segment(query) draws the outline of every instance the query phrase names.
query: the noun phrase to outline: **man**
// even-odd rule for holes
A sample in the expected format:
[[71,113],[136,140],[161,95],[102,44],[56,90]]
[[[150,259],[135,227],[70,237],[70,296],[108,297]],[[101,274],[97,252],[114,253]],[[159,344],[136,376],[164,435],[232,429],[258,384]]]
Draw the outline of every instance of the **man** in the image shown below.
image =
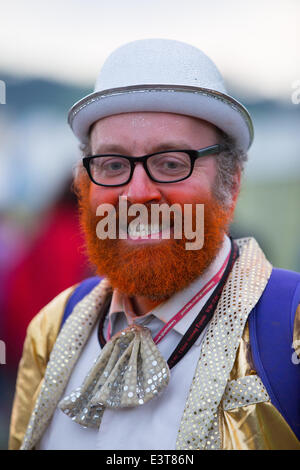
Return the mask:
[[[297,395],[299,388],[299,370],[296,360],[292,361],[292,343],[299,331],[300,275],[273,269],[254,239],[231,240],[228,233],[239,191],[241,175],[253,137],[251,117],[243,106],[227,94],[221,76],[213,63],[200,51],[191,46],[175,41],[153,39],[132,42],[115,51],[103,65],[94,93],[74,105],[69,114],[69,124],[82,144],[84,159],[77,169],[74,183],[79,196],[81,221],[86,237],[88,253],[102,279],[92,278],[63,292],[41,311],[29,326],[19,373],[11,427],[10,448],[44,449],[298,449]],[[155,209],[171,208],[167,224],[162,211],[154,222]]]

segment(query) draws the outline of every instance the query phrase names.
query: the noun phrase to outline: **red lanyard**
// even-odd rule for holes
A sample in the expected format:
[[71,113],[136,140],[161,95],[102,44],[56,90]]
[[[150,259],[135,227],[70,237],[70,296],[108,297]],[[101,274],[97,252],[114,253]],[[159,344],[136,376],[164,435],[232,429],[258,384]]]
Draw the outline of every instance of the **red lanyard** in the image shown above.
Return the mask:
[[[201,290],[196,293],[193,298],[186,303],[164,326],[155,337],[153,340],[155,344],[158,344],[168,333],[200,300],[211,290],[218,284],[222,277],[229,259],[230,252],[219,270],[201,289]],[[111,337],[111,322],[109,318],[107,333],[108,341]]]
[[221,268],[211,280],[207,282],[203,288],[197,293],[195,295],[176,315],[174,315],[155,337],[153,340],[155,344],[158,344],[177,323],[198,303],[208,292],[216,286],[222,277],[229,259],[230,254],[228,254]]

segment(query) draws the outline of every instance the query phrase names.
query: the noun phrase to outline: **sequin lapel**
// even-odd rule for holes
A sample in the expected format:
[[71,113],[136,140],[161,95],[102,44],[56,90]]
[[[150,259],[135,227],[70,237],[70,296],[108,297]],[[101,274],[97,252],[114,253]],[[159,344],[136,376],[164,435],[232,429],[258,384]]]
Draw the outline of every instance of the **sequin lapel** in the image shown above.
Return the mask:
[[50,421],[58,403],[67,384],[72,371],[90,334],[97,319],[99,311],[104,302],[110,287],[106,280],[102,280],[86,297],[76,305],[72,313],[65,323],[58,337],[51,353],[50,358],[46,370],[44,380],[26,431],[21,450],[28,450],[33,448],[41,437]]
[[261,296],[271,275],[272,267],[253,238],[236,240],[240,249],[240,255],[234,266],[225,286],[213,318],[209,326],[204,339],[200,357],[192,383],[181,422],[176,444],[176,449],[220,449],[221,445],[218,422],[218,408],[223,396],[235,359],[238,346],[249,314]]

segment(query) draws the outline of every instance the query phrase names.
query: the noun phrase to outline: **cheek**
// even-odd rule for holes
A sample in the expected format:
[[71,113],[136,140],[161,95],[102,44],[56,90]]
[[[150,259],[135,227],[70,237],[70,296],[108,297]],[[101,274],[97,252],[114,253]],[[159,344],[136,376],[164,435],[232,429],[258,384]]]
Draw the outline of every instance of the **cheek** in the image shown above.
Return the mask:
[[175,183],[173,187],[169,187],[167,191],[164,192],[165,197],[170,204],[178,202],[183,204],[187,204],[191,203],[195,201],[207,200],[212,194],[212,184],[209,180],[201,178],[201,179],[193,176],[192,178],[188,179],[188,183],[184,184],[184,182],[176,184]]
[[96,209],[100,204],[107,203],[111,204],[115,206],[118,202],[119,194],[120,196],[120,192],[116,187],[115,189],[111,188],[106,188],[98,186],[94,184],[90,184],[89,195],[89,199],[90,205],[93,210],[97,210]]

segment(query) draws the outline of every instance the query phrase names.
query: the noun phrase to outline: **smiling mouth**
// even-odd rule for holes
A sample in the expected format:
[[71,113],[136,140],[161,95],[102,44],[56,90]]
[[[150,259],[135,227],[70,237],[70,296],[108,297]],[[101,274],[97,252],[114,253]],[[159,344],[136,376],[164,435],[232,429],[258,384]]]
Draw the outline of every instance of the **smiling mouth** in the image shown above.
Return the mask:
[[130,240],[156,240],[167,239],[171,238],[171,235],[173,231],[173,226],[167,225],[169,226],[164,226],[161,224],[147,224],[145,225],[140,223],[136,225],[130,223],[127,229],[127,238]]

